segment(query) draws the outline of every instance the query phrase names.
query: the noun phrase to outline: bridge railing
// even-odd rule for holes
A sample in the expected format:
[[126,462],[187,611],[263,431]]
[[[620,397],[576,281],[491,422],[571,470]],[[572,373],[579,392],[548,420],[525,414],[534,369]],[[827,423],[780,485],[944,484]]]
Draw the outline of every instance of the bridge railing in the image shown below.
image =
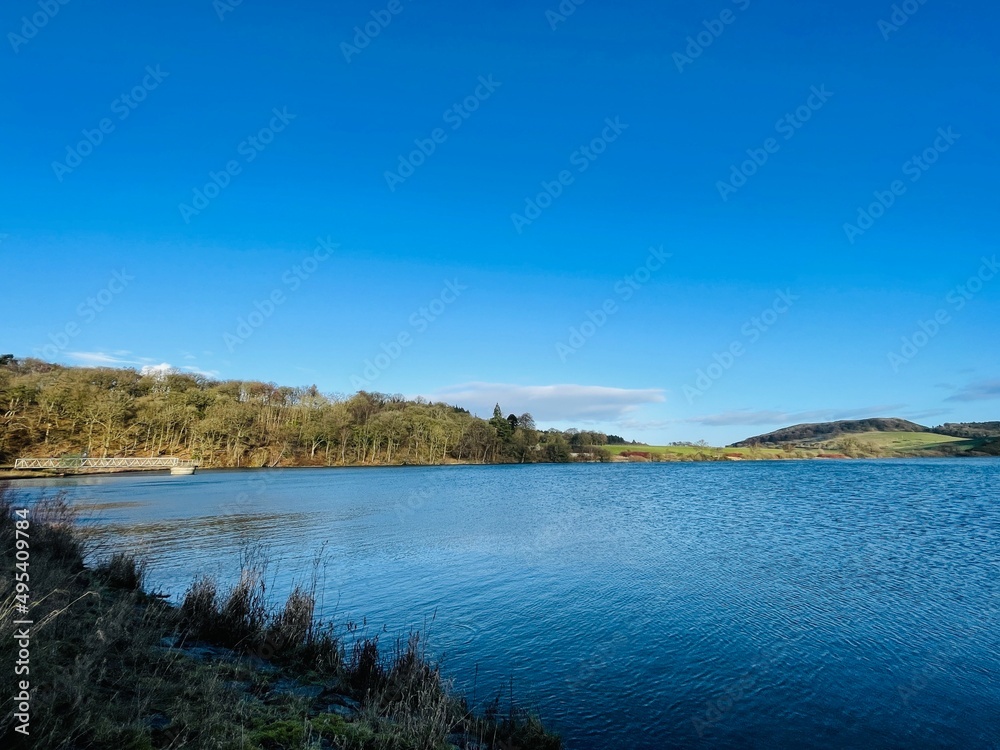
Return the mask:
[[198,466],[198,462],[183,460],[176,457],[108,457],[103,458],[63,457],[53,458],[21,458],[15,460],[15,469],[78,469],[139,468],[170,468],[176,466]]

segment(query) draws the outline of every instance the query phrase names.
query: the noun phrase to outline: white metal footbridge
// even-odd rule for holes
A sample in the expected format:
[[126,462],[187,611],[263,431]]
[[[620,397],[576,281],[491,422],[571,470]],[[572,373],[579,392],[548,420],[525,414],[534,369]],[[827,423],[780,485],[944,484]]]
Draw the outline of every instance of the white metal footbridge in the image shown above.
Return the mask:
[[100,458],[69,456],[50,458],[20,458],[15,460],[14,468],[26,470],[35,469],[48,469],[77,471],[93,469],[170,469],[173,474],[192,474],[199,465],[197,461],[182,460],[176,457],[104,457]]

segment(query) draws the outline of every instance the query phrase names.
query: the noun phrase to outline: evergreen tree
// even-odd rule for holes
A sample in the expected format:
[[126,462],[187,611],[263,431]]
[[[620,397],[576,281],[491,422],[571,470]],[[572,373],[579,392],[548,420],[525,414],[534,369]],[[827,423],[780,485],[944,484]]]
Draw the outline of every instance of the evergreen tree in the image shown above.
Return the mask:
[[493,416],[489,422],[496,432],[498,441],[500,445],[502,453],[509,454],[508,449],[514,433],[514,427],[503,415],[502,411],[498,403],[494,409]]

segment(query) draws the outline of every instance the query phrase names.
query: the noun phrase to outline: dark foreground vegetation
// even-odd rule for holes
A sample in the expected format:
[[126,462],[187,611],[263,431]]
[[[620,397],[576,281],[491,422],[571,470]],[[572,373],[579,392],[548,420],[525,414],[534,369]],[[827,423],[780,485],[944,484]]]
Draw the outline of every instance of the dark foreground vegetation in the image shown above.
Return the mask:
[[537,462],[567,462],[574,459],[609,460],[601,445],[625,443],[622,437],[593,432],[538,430],[530,413],[504,415],[498,404],[491,420],[480,419],[459,407],[396,395],[362,391],[351,396],[319,393],[315,386],[295,388],[254,381],[213,381],[199,375],[176,372],[143,374],[135,369],[66,367],[31,359],[18,360],[7,354],[0,357],[0,466],[23,456],[88,455],[92,457],[168,455],[199,460],[205,467],[318,466],[342,465]]
[[36,503],[29,511],[29,613],[17,612],[15,519],[16,497],[0,484],[0,511],[3,576],[0,586],[0,661],[9,675],[19,655],[14,620],[31,620],[30,673],[15,679],[30,679],[30,737],[21,734],[13,683],[4,692],[0,728],[0,748],[151,750],[157,748],[277,750],[337,748],[343,750],[559,750],[560,740],[544,732],[538,720],[518,708],[506,689],[478,708],[452,692],[417,634],[386,649],[376,636],[367,636],[352,624],[342,632],[316,618],[313,585],[295,587],[279,610],[265,604],[263,569],[246,560],[238,584],[223,591],[209,578],[194,582],[178,608],[143,590],[143,564],[122,553],[105,555],[93,566],[84,565],[91,555],[69,509],[58,497]]

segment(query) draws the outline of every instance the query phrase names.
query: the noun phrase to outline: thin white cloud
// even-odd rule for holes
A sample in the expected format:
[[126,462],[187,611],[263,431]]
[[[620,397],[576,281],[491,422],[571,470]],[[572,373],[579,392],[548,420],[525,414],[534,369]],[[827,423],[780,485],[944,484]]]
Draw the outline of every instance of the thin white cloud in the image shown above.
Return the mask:
[[127,350],[117,350],[110,353],[106,352],[67,352],[68,357],[85,366],[104,367],[126,367],[139,365],[141,375],[157,375],[161,376],[172,371],[184,371],[200,375],[210,379],[217,379],[220,374],[218,370],[206,370],[195,366],[189,365],[178,368],[167,362],[157,363],[156,359],[148,357],[140,357]]
[[677,425],[680,420],[669,419],[663,420],[647,420],[631,418],[618,420],[617,424],[622,428],[636,431],[659,430],[671,428]]
[[785,425],[804,423],[893,416],[893,412],[903,408],[905,404],[894,404],[852,409],[834,409],[792,412],[776,410],[736,410],[717,414],[694,417],[686,420],[686,422],[710,426]]
[[936,408],[913,412],[905,412],[901,414],[901,417],[909,420],[916,421],[927,418],[940,416],[951,413],[954,410],[943,408]]
[[644,405],[664,402],[666,398],[662,389],[633,389],[567,384],[527,386],[501,383],[469,382],[448,387],[431,394],[431,399],[443,401],[464,407],[475,413],[487,416],[491,414],[495,404],[499,403],[505,414],[530,412],[537,421],[611,421],[619,419]]
[[183,366],[184,371],[203,376],[210,379],[219,378],[220,372],[216,370],[204,370],[194,366]]
[[1000,399],[1000,379],[973,382],[963,387],[945,400],[949,401],[974,401]]
[[123,359],[122,357],[131,354],[127,351],[117,351],[113,353],[99,352],[67,352],[68,357],[82,363],[93,366],[122,365],[130,365],[140,363],[136,360],[132,359]]

